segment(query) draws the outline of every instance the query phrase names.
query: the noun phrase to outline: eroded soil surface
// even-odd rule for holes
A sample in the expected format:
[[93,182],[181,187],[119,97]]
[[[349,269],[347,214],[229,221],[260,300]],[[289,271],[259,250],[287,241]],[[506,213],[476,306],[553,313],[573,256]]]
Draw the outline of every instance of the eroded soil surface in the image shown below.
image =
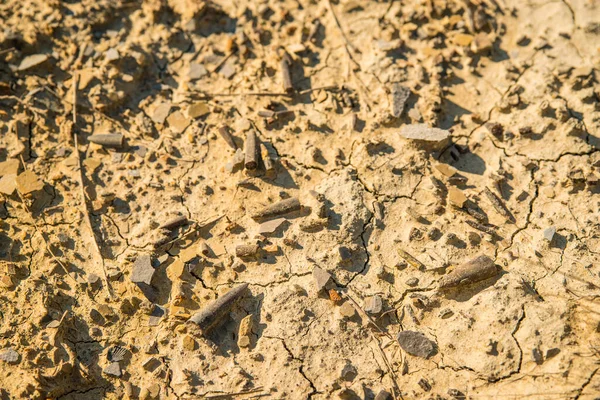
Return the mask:
[[[487,398],[592,399],[600,396],[599,302],[600,268],[600,4],[592,0],[437,0],[425,1],[291,0],[219,1],[7,0],[0,5],[0,218],[0,399],[241,398],[340,399]],[[207,329],[187,320],[244,282],[249,286]],[[490,259],[486,272],[443,288],[465,263],[483,254]],[[259,219],[266,206],[292,205]]]

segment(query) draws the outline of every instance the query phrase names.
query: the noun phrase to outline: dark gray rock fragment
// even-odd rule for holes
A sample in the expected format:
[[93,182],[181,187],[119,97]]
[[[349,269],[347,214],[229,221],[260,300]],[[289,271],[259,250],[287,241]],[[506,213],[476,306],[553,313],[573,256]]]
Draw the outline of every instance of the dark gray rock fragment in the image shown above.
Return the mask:
[[414,331],[401,331],[397,336],[398,341],[403,350],[412,355],[423,358],[429,358],[437,353],[437,347],[435,343],[426,337],[423,333]]

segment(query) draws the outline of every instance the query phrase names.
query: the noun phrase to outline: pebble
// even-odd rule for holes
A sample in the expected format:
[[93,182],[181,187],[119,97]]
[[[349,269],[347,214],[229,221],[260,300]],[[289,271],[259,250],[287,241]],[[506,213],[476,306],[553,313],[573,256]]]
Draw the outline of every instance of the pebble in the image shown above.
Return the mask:
[[423,333],[414,331],[403,331],[397,334],[397,339],[400,345],[407,353],[417,357],[426,358],[433,356],[436,352],[436,347],[435,343],[426,337]]
[[131,276],[131,281],[135,283],[143,283],[147,285],[150,285],[155,270],[151,262],[151,257],[145,254],[138,257],[135,262]]
[[364,308],[365,306],[365,311],[370,314],[378,314],[382,312],[383,308],[383,302],[380,296],[378,295],[374,295],[366,300],[365,303]]
[[19,358],[19,354],[14,350],[12,348],[8,348],[8,349],[1,351],[0,352],[0,360],[10,364],[14,364],[18,362]]
[[313,270],[313,278],[315,279],[315,283],[317,291],[318,292],[324,290],[330,281],[331,279],[331,275],[326,271],[320,268],[315,266]]

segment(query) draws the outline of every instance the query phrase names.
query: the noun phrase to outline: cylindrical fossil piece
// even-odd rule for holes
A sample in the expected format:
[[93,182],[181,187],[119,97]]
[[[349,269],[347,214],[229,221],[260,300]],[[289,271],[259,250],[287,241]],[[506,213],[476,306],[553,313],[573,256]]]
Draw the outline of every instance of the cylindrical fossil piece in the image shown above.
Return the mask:
[[291,62],[291,58],[286,52],[281,61],[281,70],[282,74],[283,88],[286,93],[292,93],[294,89],[293,87],[290,69]]
[[233,150],[237,150],[237,147],[232,136],[229,132],[229,130],[227,126],[223,125],[218,130],[218,131],[221,136],[225,141]]
[[187,224],[188,220],[187,217],[183,216],[177,216],[163,223],[160,227],[162,229],[172,230],[183,225]]
[[95,134],[88,137],[88,141],[100,145],[104,147],[111,147],[115,148],[123,146],[124,138],[123,134],[118,134]]
[[248,170],[254,170],[258,168],[258,150],[256,133],[251,129],[247,134],[246,138],[245,149],[245,168]]
[[242,298],[248,287],[248,283],[243,284],[233,288],[197,313],[192,316],[188,321],[197,325],[203,334],[210,332],[223,318],[230,311],[234,304]]
[[438,289],[447,289],[470,284],[490,278],[497,275],[498,271],[492,259],[485,255],[481,255],[457,267],[451,272],[447,274],[440,279]]
[[269,218],[300,210],[301,209],[301,205],[298,198],[292,197],[273,204],[262,209],[253,214],[251,218],[258,219]]
[[259,246],[255,244],[246,244],[244,245],[240,245],[236,246],[235,253],[236,251],[236,256],[242,258],[254,257],[259,251]]

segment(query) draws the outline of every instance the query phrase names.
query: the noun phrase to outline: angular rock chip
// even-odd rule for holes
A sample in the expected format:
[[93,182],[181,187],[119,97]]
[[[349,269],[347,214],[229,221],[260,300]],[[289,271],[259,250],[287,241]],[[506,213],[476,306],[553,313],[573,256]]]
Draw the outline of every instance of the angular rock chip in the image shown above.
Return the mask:
[[145,254],[138,257],[135,262],[131,276],[131,281],[135,283],[143,283],[147,285],[150,285],[155,270],[151,262],[151,257]]
[[423,333],[415,331],[403,331],[398,333],[397,339],[401,347],[408,353],[414,356],[424,358],[428,358],[436,354],[437,351],[435,343],[426,337]]
[[6,175],[1,178],[0,179],[0,193],[7,195],[12,195],[16,189],[16,175],[14,174],[9,174],[11,175]]
[[449,140],[450,136],[450,131],[430,127],[426,124],[412,124],[404,126],[400,132],[400,135],[405,138],[419,142],[426,143],[440,144],[444,143]]
[[36,66],[46,61],[49,57],[48,55],[44,54],[35,54],[26,57],[23,59],[18,68],[18,71],[23,71],[35,66]]
[[276,219],[261,223],[259,227],[259,234],[270,234],[276,231],[281,225],[287,221],[285,218],[278,218]]
[[120,366],[118,362],[113,362],[107,366],[103,371],[104,374],[117,377],[120,377],[122,374]]
[[326,271],[322,269],[319,267],[314,267],[313,272],[313,278],[315,279],[315,283],[317,291],[318,292],[324,290],[331,279],[331,275]]
[[205,67],[201,64],[195,63],[190,63],[189,69],[188,76],[190,80],[196,80],[201,78],[207,74],[208,72]]
[[200,102],[190,105],[187,110],[187,114],[188,118],[192,118],[192,119],[200,117],[210,113],[210,109],[208,105],[206,103]]
[[20,161],[17,159],[10,159],[3,162],[0,162],[0,177],[2,177],[8,175],[17,175],[20,164]]
[[24,172],[16,177],[16,187],[19,192],[24,195],[43,189],[44,184],[33,171],[28,171]]
[[451,187],[448,191],[448,198],[451,204],[459,208],[462,208],[467,200],[467,198],[463,192],[457,188]]
[[176,111],[168,116],[167,121],[171,130],[175,133],[179,134],[183,133],[190,123],[190,120],[183,115],[180,111]]
[[10,364],[14,364],[18,362],[19,358],[19,354],[16,351],[11,348],[7,348],[6,350],[0,351],[0,360]]
[[552,226],[553,227],[546,228],[543,232],[543,236],[546,241],[551,242],[552,242],[553,239],[555,234],[556,234],[556,228]]
[[365,303],[364,308],[365,306],[365,311],[370,314],[379,314],[382,312],[383,306],[383,302],[380,296],[378,295],[374,295],[366,300]]
[[397,83],[392,85],[391,93],[392,95],[392,112],[391,112],[394,117],[399,118],[403,112],[405,107],[406,102],[411,94],[410,89]]
[[163,124],[169,114],[172,107],[171,103],[167,102],[158,105],[154,110],[152,114],[152,120],[156,123],[158,123]]

